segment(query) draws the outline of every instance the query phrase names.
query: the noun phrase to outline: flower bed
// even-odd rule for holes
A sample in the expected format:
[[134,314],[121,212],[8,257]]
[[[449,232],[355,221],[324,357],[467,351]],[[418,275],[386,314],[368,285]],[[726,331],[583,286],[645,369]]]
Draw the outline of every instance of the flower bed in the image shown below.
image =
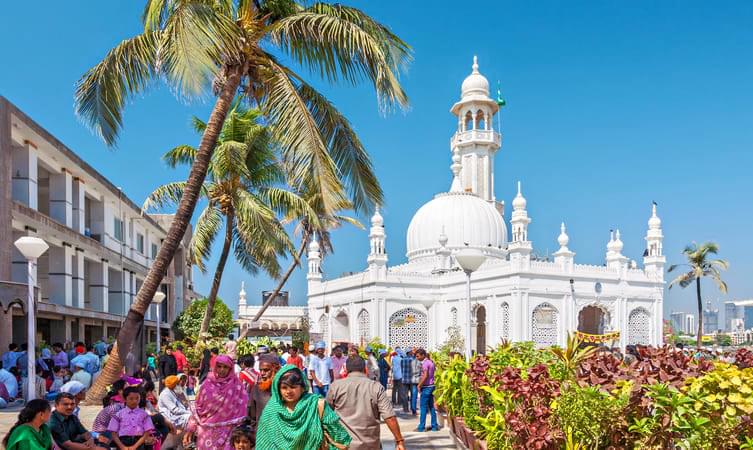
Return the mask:
[[536,351],[531,343],[502,344],[489,354],[477,356],[469,365],[459,357],[438,359],[437,386],[437,403],[447,411],[450,429],[459,445],[469,449],[666,449],[753,449],[753,353],[743,349],[735,355],[736,364],[693,358],[691,354],[669,347],[658,348],[640,347],[634,360],[627,364],[610,352],[584,346],[573,336],[565,349],[553,348]]

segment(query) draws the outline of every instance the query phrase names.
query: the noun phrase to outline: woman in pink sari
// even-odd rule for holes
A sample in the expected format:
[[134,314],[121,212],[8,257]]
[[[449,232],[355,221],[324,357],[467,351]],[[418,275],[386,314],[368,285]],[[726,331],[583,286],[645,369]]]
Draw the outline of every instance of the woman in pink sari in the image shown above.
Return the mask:
[[198,450],[232,450],[230,436],[233,429],[245,419],[248,400],[248,396],[242,384],[235,374],[233,368],[234,364],[231,358],[226,355],[221,355],[216,358],[216,363],[212,371],[201,386],[190,418],[186,428],[183,445],[187,446],[196,434],[196,446]]

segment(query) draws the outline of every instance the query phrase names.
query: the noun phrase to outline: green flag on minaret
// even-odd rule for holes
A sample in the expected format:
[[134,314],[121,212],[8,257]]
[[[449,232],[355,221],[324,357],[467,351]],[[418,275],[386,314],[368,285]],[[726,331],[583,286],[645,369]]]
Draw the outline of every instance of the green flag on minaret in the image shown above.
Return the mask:
[[502,96],[501,91],[499,88],[497,91],[497,96],[496,103],[497,103],[499,107],[503,107],[506,105],[506,101],[505,100]]

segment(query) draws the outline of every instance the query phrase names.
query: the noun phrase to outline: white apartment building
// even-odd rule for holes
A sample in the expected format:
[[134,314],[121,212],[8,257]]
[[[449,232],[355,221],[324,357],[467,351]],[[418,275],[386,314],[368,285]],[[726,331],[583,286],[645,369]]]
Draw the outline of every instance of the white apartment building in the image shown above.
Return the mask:
[[[0,241],[0,349],[4,350],[9,342],[26,342],[25,306],[26,300],[27,262],[12,244],[23,235],[39,236],[51,246],[38,262],[36,272],[37,324],[38,338],[50,343],[83,341],[92,342],[102,337],[115,336],[155,257],[171,220],[169,215],[142,215],[139,206],[96,170],[5,98],[0,98]],[[169,336],[171,322],[196,295],[193,291],[192,268],[186,251],[190,236],[190,228],[161,286],[167,297],[162,306],[160,330],[163,336]],[[152,306],[146,315],[145,333],[141,333],[139,345],[156,337],[156,307]]]

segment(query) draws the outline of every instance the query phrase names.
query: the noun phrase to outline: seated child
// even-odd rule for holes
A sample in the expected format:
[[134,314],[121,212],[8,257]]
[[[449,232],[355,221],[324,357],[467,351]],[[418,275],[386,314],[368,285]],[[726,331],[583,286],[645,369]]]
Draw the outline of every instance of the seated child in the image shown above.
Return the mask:
[[249,427],[245,426],[239,426],[232,431],[230,440],[234,450],[251,450],[253,447],[252,442],[253,436],[253,432]]
[[152,450],[152,445],[154,440],[151,433],[155,428],[150,417],[144,409],[138,407],[141,400],[141,393],[139,388],[135,387],[128,387],[122,392],[125,399],[125,407],[118,411],[112,418],[108,426],[108,431],[112,432],[112,440],[119,450],[131,449],[142,450]]

